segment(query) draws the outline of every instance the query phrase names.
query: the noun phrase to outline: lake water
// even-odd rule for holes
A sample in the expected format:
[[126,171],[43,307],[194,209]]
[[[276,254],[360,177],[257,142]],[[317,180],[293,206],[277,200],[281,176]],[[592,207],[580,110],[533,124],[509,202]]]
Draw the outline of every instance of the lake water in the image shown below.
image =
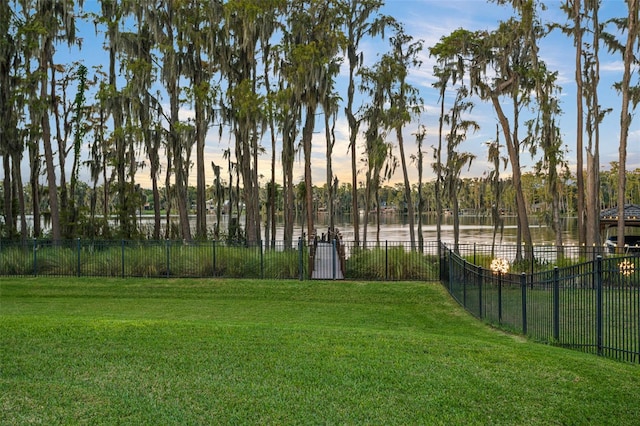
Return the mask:
[[[491,218],[478,216],[460,216],[460,232],[459,237],[460,243],[469,244],[492,244],[493,226]],[[380,231],[380,240],[392,242],[410,241],[409,228],[406,216],[398,214],[389,214],[381,216]],[[555,243],[555,235],[549,226],[541,223],[534,217],[530,217],[530,227],[534,243],[538,245],[551,245]],[[502,234],[499,230],[496,239],[496,244],[515,244],[517,240],[517,225],[515,216],[505,216],[503,220]],[[563,220],[563,244],[568,245],[577,244],[577,218],[568,218]],[[355,241],[354,232],[350,217],[336,217],[335,225],[341,233],[344,241]],[[437,227],[434,214],[423,219],[422,233],[424,241],[437,241]],[[452,243],[454,239],[453,228],[453,218],[450,214],[443,217],[441,235],[442,241]],[[328,227],[328,215],[320,214],[316,217],[315,226],[320,236]],[[367,241],[375,242],[377,229],[375,219],[371,217],[367,232]],[[296,238],[302,235],[302,224],[299,220],[294,227],[294,234]],[[279,223],[276,227],[276,240],[283,240],[283,226]],[[360,221],[361,240],[363,229],[363,217]],[[211,224],[216,221],[213,216],[207,223]],[[222,230],[226,225],[224,219]],[[266,237],[263,229],[262,237]]]
[[[493,225],[490,217],[467,215],[462,215],[460,219],[460,244],[492,244]],[[380,241],[399,242],[410,241],[409,230],[406,216],[395,213],[382,215],[380,226]],[[533,241],[537,245],[551,245],[555,243],[555,236],[550,227],[542,223],[535,217],[530,217],[530,227]],[[497,233],[496,244],[515,244],[517,240],[516,216],[504,216],[502,231]],[[565,218],[563,222],[563,244],[568,245],[577,244],[577,218]],[[352,222],[350,216],[338,216],[335,221],[335,225],[341,233],[344,241],[350,242],[355,240]],[[424,242],[437,241],[435,215],[424,216],[422,231]],[[445,214],[442,221],[441,232],[442,242],[452,243],[454,239],[453,228],[453,217]],[[328,215],[320,213],[315,220],[315,226],[319,236],[328,229]],[[373,214],[368,225],[367,241],[375,243],[377,228]],[[139,220],[141,227],[148,228],[149,234],[153,225],[153,218],[147,215],[142,215]],[[303,222],[299,217],[294,226],[294,240],[303,235]],[[276,241],[283,241],[283,223],[278,223],[276,227]],[[212,228],[215,223],[215,215],[207,215],[207,227]],[[221,226],[222,231],[226,230],[228,225],[228,216],[223,215]],[[360,224],[361,240],[364,227],[363,217],[360,217]],[[32,229],[32,218],[27,216],[28,226]],[[195,229],[195,216],[191,216],[192,229]],[[43,231],[47,232],[49,224],[43,222]],[[263,227],[262,232],[262,239],[266,235]],[[162,227],[165,224],[163,216]]]

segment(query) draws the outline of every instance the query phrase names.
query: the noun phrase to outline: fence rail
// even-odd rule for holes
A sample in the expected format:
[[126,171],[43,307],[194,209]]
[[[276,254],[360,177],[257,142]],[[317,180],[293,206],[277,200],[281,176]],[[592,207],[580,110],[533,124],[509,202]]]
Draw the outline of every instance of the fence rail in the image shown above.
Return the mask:
[[599,256],[593,261],[531,274],[515,274],[496,271],[472,264],[451,250],[443,248],[446,266],[443,276],[450,294],[463,306],[476,317],[505,329],[521,333],[535,340],[547,342],[625,361],[640,363],[640,256],[603,258]]

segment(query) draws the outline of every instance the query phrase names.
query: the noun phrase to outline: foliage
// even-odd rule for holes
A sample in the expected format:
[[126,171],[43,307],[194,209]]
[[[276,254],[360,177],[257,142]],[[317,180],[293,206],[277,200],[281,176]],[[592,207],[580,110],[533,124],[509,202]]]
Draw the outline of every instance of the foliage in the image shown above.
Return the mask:
[[346,262],[346,276],[353,279],[392,280],[403,280],[430,279],[428,277],[438,277],[438,258],[433,256],[427,256],[414,251],[408,251],[401,247],[386,248],[382,247],[376,247],[370,249],[354,248]]

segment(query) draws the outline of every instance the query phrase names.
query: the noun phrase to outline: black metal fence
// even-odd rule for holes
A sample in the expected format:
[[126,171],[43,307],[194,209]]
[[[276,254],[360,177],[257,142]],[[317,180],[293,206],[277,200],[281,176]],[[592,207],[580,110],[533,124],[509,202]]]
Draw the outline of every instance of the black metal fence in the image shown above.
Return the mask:
[[598,257],[592,261],[530,274],[516,274],[505,272],[507,262],[494,262],[488,267],[476,266],[447,248],[443,248],[443,278],[451,295],[472,314],[483,320],[506,329],[524,334],[535,340],[547,342],[621,360],[640,363],[640,256],[617,257]]
[[536,272],[536,265],[546,265],[556,248],[538,248],[531,267],[525,266],[527,273],[515,274],[505,270],[516,263],[512,258],[515,248],[500,246],[488,252],[487,246],[469,245],[459,247],[461,255],[434,241],[411,247],[408,242],[393,242],[369,243],[366,247],[352,242],[327,241],[308,245],[300,239],[287,244],[281,241],[274,243],[236,244],[218,241],[187,242],[177,241],[99,241],[79,240],[54,242],[42,240],[17,241],[0,241],[0,276],[92,276],[177,278],[182,277],[230,277],[290,279],[353,279],[391,281],[412,280],[443,282],[456,300],[476,317],[509,330],[527,335],[531,338],[622,360],[640,363],[640,256],[598,258],[594,261],[580,261],[584,256],[584,250],[580,251],[573,265]]
[[[318,250],[316,245],[308,245],[302,239],[286,244],[282,241],[266,244],[261,242],[236,244],[222,241],[203,241],[187,242],[166,240],[162,241],[94,241],[77,239],[70,241],[31,240],[25,241],[0,241],[0,276],[103,276],[126,277],[230,277],[292,279],[360,279],[394,281],[408,280],[439,281],[438,243],[432,242],[411,248],[408,242],[393,242],[369,243],[366,247],[350,242],[329,242],[329,250]],[[328,257],[321,258],[326,251]]]

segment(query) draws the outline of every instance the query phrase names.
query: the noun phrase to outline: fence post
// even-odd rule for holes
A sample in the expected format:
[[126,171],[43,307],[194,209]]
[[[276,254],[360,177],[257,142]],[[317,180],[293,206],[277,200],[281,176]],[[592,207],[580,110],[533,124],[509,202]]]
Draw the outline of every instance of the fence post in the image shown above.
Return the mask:
[[385,280],[387,281],[389,280],[388,265],[388,242],[389,241],[385,240]]
[[299,280],[303,282],[303,273],[304,275],[303,266],[303,250],[302,237],[299,237],[298,242],[299,262]]
[[454,278],[453,269],[453,262],[451,254],[451,252],[449,249],[448,254],[449,258],[448,263],[448,275],[449,293],[453,295],[453,282]]
[[479,314],[479,318],[483,318],[483,311],[482,296],[483,274],[483,268],[479,265],[477,271],[478,275],[478,292]]
[[81,242],[80,238],[77,238],[77,276],[80,277],[81,275]]
[[213,276],[217,276],[216,248],[216,240],[213,240],[212,242],[212,246],[213,268],[212,270]]
[[522,333],[527,336],[527,289],[526,274],[523,272],[520,279],[522,299]]
[[502,279],[503,273],[499,271],[498,274],[498,321],[500,325],[502,322]]
[[596,275],[595,279],[596,283],[596,325],[597,347],[597,354],[602,357],[603,351],[603,297],[602,292],[603,282],[602,275],[603,277],[602,268],[602,256],[598,255],[596,258],[596,269],[595,273]]
[[553,273],[553,337],[556,342],[559,342],[559,280],[559,268],[556,266]]
[[477,258],[476,260],[477,250],[477,244],[475,241],[473,244],[473,263],[476,264],[477,264]]
[[260,256],[260,269],[261,279],[264,279],[264,264],[263,245],[263,240],[260,240],[259,242]]
[[123,238],[121,241],[121,277],[124,278],[125,276],[125,242]]
[[36,276],[37,276],[37,240],[35,237],[33,240],[33,275]]
[[466,301],[467,299],[467,266],[468,264],[466,260],[464,261],[463,278],[463,305],[466,309],[467,305]]
[[166,277],[169,278],[170,274],[170,240],[168,239],[165,240],[166,261]]
[[336,244],[336,239],[335,237],[332,241],[332,270],[333,278],[335,281],[336,277],[336,257],[337,253]]

